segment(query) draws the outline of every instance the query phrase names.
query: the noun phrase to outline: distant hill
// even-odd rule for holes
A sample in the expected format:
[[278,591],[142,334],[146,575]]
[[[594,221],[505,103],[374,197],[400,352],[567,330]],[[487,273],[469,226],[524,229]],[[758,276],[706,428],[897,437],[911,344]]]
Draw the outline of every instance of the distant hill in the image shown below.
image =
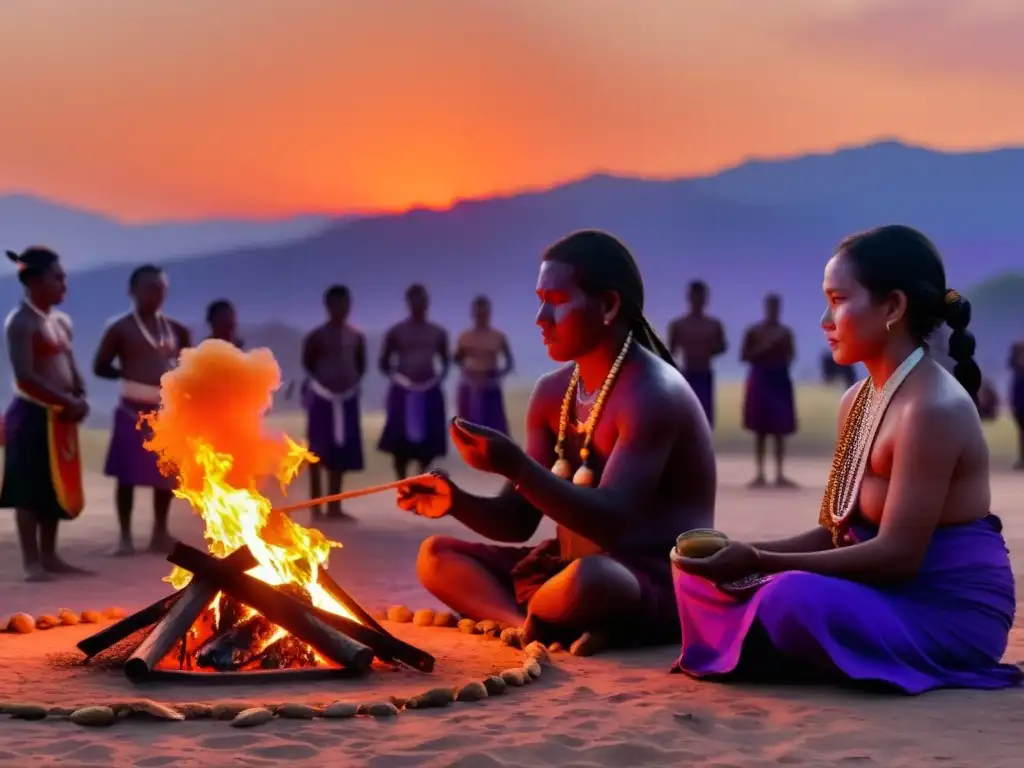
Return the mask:
[[[1024,150],[950,154],[887,142],[821,155],[769,162],[753,161],[711,177],[664,181],[597,175],[538,192],[462,202],[448,210],[419,210],[328,224],[314,234],[286,244],[236,247],[206,256],[167,262],[172,287],[168,310],[185,321],[196,322],[210,298],[232,297],[246,326],[278,321],[299,330],[319,322],[321,293],[329,283],[344,282],[354,291],[354,321],[375,334],[404,315],[403,291],[412,282],[424,282],[432,294],[432,316],[455,333],[468,323],[468,302],[476,293],[489,293],[495,302],[495,322],[509,334],[524,379],[550,367],[534,325],[537,262],[544,247],[572,230],[587,227],[605,228],[623,238],[636,254],[646,280],[648,315],[660,330],[682,309],[686,282],[697,277],[711,284],[711,310],[723,319],[732,347],[719,368],[725,377],[741,373],[735,350],[744,327],[759,318],[763,294],[772,290],[784,295],[784,319],[795,328],[798,344],[797,376],[816,379],[823,343],[818,324],[823,305],[820,289],[822,270],[837,241],[854,229],[900,220],[915,225],[934,238],[944,255],[951,285],[961,288],[978,285],[976,324],[981,359],[990,375],[1002,370],[1007,328],[1018,328],[1019,299],[982,290],[987,279],[1019,268],[1024,250],[1024,220],[1018,210],[1024,195]],[[74,316],[83,357],[91,356],[104,320],[124,307],[128,265],[114,265],[74,274],[66,308]],[[14,278],[0,279],[0,304],[11,304],[20,292]]]
[[188,222],[161,222],[135,225],[125,224],[99,214],[67,207],[29,195],[0,195],[0,231],[5,249],[19,250],[31,244],[46,244],[60,252],[70,271],[114,263],[135,263],[145,260],[160,260],[206,253],[239,246],[280,243],[308,236],[322,228],[331,218],[321,215],[311,215],[275,220],[253,220],[231,219]]

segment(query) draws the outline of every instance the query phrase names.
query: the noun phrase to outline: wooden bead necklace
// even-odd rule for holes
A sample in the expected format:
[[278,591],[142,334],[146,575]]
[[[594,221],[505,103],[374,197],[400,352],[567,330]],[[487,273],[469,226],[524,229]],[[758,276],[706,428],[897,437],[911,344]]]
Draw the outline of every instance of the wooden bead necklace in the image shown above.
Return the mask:
[[555,448],[555,452],[558,458],[550,470],[557,476],[567,480],[571,477],[575,485],[589,487],[594,483],[594,472],[587,464],[590,453],[590,445],[595,428],[606,400],[632,343],[633,335],[631,331],[627,336],[622,348],[612,365],[600,389],[593,407],[583,427],[584,440],[579,452],[581,464],[573,475],[570,463],[565,457],[565,441],[569,418],[569,409],[576,393],[580,378],[579,365],[575,367],[561,405],[558,436]]
[[819,523],[831,531],[834,546],[839,546],[843,525],[857,505],[861,485],[873,444],[886,411],[899,387],[924,356],[924,348],[918,347],[905,359],[884,384],[880,393],[876,393],[873,381],[869,377],[862,382],[845,420],[837,445],[819,514]]

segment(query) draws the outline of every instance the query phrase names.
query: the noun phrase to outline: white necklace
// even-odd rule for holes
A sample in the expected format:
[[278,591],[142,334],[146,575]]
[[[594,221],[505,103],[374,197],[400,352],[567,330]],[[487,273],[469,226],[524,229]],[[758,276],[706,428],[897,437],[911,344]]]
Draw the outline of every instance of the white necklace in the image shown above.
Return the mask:
[[847,419],[836,455],[823,502],[822,519],[832,528],[834,541],[838,542],[839,528],[855,509],[871,450],[886,411],[899,388],[911,372],[924,357],[924,348],[918,347],[902,362],[884,384],[880,392],[876,391],[873,381],[869,378],[862,383]]
[[157,325],[158,337],[154,338],[136,310],[133,310],[132,314],[134,321],[144,338],[155,350],[168,357],[174,352],[175,347],[173,333],[169,323],[161,313],[156,313],[154,317]]

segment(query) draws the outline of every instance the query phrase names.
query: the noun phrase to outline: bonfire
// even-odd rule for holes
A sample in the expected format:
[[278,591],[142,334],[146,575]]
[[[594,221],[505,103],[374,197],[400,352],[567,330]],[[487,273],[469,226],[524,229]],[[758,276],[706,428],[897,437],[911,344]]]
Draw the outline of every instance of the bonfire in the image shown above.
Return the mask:
[[162,377],[160,410],[143,417],[140,427],[152,431],[146,447],[158,454],[163,472],[176,474],[180,484],[174,493],[202,517],[208,553],[178,543],[167,559],[175,566],[166,579],[177,592],[78,644],[89,658],[147,627],[152,627],[124,665],[132,680],[168,674],[271,672],[305,670],[363,672],[375,658],[387,663],[403,663],[430,672],[434,659],[391,636],[330,577],[327,568],[330,552],[342,545],[294,521],[289,512],[320,502],[313,500],[275,509],[259,489],[275,478],[284,494],[305,463],[318,461],[305,445],[267,430],[264,420],[280,382],[280,371],[269,350],[244,352],[225,342],[206,340],[196,348],[183,351],[179,367]]

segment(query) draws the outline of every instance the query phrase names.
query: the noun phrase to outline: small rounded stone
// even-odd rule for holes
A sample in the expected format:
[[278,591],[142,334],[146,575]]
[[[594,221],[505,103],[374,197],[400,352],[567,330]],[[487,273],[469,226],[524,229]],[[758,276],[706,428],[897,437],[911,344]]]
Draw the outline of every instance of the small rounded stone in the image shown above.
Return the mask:
[[226,702],[214,705],[211,711],[211,715],[214,720],[232,720],[245,710],[255,708],[248,704],[240,703]]
[[332,719],[342,719],[355,717],[359,708],[357,704],[349,702],[336,701],[324,708],[322,712],[322,717]]
[[435,617],[435,612],[431,609],[418,609],[413,616],[412,623],[416,626],[424,627],[429,626],[433,626]]
[[35,618],[28,614],[24,613],[15,613],[9,619],[6,627],[7,631],[22,634],[28,634],[35,630],[36,626],[36,622]]
[[60,619],[52,615],[40,615],[36,621],[36,627],[39,629],[50,629],[60,625],[61,624]]
[[110,707],[102,706],[90,706],[76,710],[70,714],[69,718],[71,722],[77,725],[88,727],[107,727],[112,725],[115,721],[115,713]]
[[468,634],[478,634],[480,633],[477,628],[477,623],[471,619],[465,618],[459,621],[457,625],[459,630]]
[[488,691],[484,683],[478,681],[474,681],[466,684],[457,691],[454,699],[458,702],[475,702],[488,697]]
[[435,688],[413,697],[417,702],[416,708],[428,708],[443,707],[447,706],[453,702],[455,698],[453,689],[448,688]]
[[522,644],[522,631],[516,627],[507,627],[501,631],[500,638],[501,642],[509,647],[520,648]]
[[106,618],[114,620],[124,618],[127,616],[127,612],[122,608],[118,606],[112,606],[103,610],[103,614]]
[[436,627],[456,627],[458,623],[458,618],[454,613],[448,612],[435,612],[433,624]]
[[48,715],[48,708],[37,704],[26,703],[24,704],[11,704],[5,705],[4,710],[12,719],[29,720],[33,721],[45,719]]
[[258,726],[267,723],[274,719],[274,714],[268,709],[261,707],[257,707],[244,710],[237,714],[231,721],[231,726],[238,728],[245,728]]
[[298,703],[285,703],[278,708],[276,713],[278,717],[289,719],[294,719],[313,720],[319,713],[318,708],[306,704]]
[[413,613],[408,607],[401,605],[397,605],[389,608],[387,612],[387,619],[395,623],[408,623],[412,621],[413,617]]
[[188,720],[208,719],[212,717],[213,709],[211,705],[200,702],[188,702],[186,703],[175,704],[175,708]]
[[399,715],[399,709],[391,702],[378,702],[369,706],[369,714],[374,717],[391,717]]
[[507,689],[507,683],[499,676],[491,676],[482,681],[489,695],[492,696],[501,695],[505,693]]
[[85,610],[81,612],[80,617],[82,623],[94,624],[99,623],[103,620],[103,616],[101,612],[93,610]]
[[548,649],[541,643],[537,641],[533,641],[527,645],[524,649],[527,656],[535,660],[542,665],[550,661],[550,657]]
[[507,669],[500,673],[500,677],[508,686],[519,687],[525,685],[527,681],[525,679],[528,675],[521,669],[515,668],[513,669]]
[[487,636],[497,636],[500,631],[497,622],[492,620],[484,620],[479,622],[478,621],[476,628],[478,633]]
[[65,611],[63,610],[58,613],[58,617],[62,625],[69,626],[77,625],[80,620],[78,615],[71,611]]
[[542,670],[541,666],[535,659],[529,659],[523,666],[523,671],[528,674],[530,678],[536,680],[541,676]]

